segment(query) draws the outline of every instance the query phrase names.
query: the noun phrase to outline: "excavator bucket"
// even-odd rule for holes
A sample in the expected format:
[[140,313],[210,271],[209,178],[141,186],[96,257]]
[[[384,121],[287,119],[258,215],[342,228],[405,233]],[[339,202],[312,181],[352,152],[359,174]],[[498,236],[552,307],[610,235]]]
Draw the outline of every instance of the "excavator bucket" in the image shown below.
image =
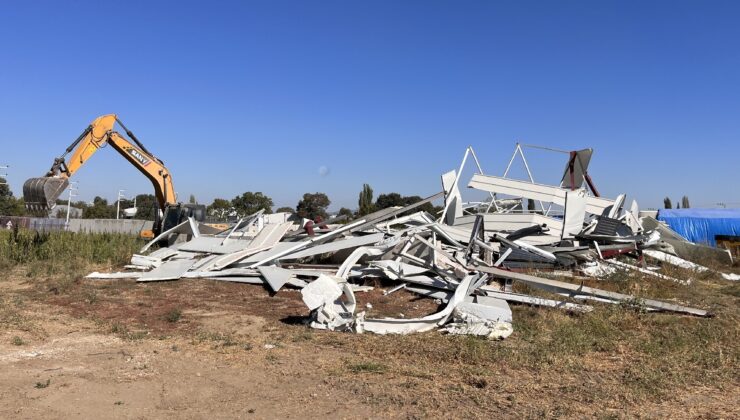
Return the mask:
[[54,177],[29,178],[23,185],[23,194],[26,208],[33,214],[45,214],[51,209],[55,207],[57,199],[68,186],[70,181],[66,178]]

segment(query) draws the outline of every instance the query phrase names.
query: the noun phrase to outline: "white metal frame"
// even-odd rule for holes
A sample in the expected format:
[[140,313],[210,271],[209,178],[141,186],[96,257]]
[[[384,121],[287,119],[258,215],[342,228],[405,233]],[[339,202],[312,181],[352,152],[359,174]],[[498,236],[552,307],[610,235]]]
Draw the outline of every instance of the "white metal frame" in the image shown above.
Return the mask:
[[76,181],[71,181],[69,186],[68,189],[68,200],[66,212],[65,231],[69,229],[70,210],[71,206],[71,198],[76,196],[77,198],[78,194],[73,194],[79,189],[74,187],[80,182]]
[[117,201],[117,207],[116,220],[118,220],[120,215],[120,204],[121,198],[127,198],[122,193],[126,191],[127,190],[120,189],[122,190],[118,190]]
[[[459,189],[459,179],[467,161],[469,155],[472,155],[473,159],[480,174],[484,174],[484,173],[476,154],[472,146],[468,146],[465,151],[464,156],[455,177],[453,184],[453,189],[456,185]],[[449,202],[445,207],[439,219],[440,224],[443,221],[449,208]],[[497,211],[499,210],[495,203],[495,196],[493,193],[489,193],[491,200]],[[490,211],[490,205],[489,208]]]

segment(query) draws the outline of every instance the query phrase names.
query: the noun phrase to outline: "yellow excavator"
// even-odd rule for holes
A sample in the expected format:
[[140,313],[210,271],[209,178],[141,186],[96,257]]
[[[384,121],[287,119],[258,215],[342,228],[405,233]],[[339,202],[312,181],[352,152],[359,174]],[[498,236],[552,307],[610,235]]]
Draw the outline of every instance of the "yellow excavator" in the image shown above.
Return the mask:
[[[69,185],[69,179],[101,148],[108,144],[122,156],[132,164],[152,182],[160,211],[155,212],[155,221],[152,231],[141,231],[141,237],[150,238],[178,224],[192,216],[199,221],[203,221],[205,217],[205,205],[178,203],[171,175],[162,161],[153,155],[122,123],[114,113],[97,117],[66,150],[60,157],[55,158],[50,170],[44,177],[27,179],[22,188],[26,207],[32,214],[45,214],[56,205],[56,200]],[[128,139],[113,129],[116,123],[125,131]],[[73,153],[68,160],[64,159],[69,153]]]

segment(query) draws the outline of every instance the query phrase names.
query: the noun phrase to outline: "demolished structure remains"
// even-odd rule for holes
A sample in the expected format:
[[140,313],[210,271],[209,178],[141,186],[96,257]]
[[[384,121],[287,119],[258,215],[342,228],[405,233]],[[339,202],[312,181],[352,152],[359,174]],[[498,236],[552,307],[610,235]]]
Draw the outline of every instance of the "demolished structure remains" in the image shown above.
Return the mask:
[[[503,177],[485,174],[473,149],[468,147],[459,168],[441,175],[442,191],[410,206],[384,209],[341,224],[316,224],[308,220],[261,224],[261,211],[244,218],[223,232],[191,219],[160,234],[134,255],[125,272],[89,274],[90,279],[133,278],[140,282],[199,278],[262,285],[274,293],[284,293],[286,289],[298,289],[307,308],[308,322],[312,328],[360,333],[405,334],[440,329],[450,334],[466,334],[502,339],[513,333],[511,304],[540,306],[575,312],[592,311],[591,302],[630,305],[649,311],[664,311],[703,317],[712,316],[708,310],[585,286],[583,278],[606,276],[617,271],[636,271],[649,277],[688,285],[692,278],[674,278],[661,271],[659,265],[668,264],[699,273],[711,270],[692,257],[703,247],[688,242],[652,217],[641,215],[636,201],[627,202],[624,193],[612,199],[600,195],[587,171],[593,153],[591,149],[569,152],[560,185],[536,184],[524,155],[525,145],[518,144]],[[357,302],[355,294],[377,287],[378,280],[389,287],[383,293],[412,293],[439,302],[439,311],[419,318],[372,318]],[[514,180],[507,176],[516,156],[523,160],[530,180]],[[486,193],[487,201],[463,203],[460,185]],[[440,214],[432,215],[417,209],[425,204],[439,200],[445,203]],[[470,157],[476,163],[477,171],[464,185],[460,176]],[[548,293],[535,295],[516,293],[512,287],[517,283]],[[711,249],[717,258],[732,260],[729,253]],[[738,280],[737,275],[722,273],[727,280]],[[555,275],[571,281],[552,280]]]

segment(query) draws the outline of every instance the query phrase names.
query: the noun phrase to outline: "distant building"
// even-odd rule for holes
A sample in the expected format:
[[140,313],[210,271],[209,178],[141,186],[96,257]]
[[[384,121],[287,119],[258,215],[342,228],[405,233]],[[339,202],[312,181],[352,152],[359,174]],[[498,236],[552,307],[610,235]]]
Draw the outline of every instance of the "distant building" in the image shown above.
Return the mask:
[[[49,210],[49,214],[48,217],[53,218],[66,218],[67,210],[67,204],[57,204],[53,209]],[[74,206],[70,206],[70,218],[82,218],[83,210]]]
[[261,217],[265,225],[266,224],[278,224],[287,222],[292,220],[293,213],[281,212],[279,213],[263,214]]

